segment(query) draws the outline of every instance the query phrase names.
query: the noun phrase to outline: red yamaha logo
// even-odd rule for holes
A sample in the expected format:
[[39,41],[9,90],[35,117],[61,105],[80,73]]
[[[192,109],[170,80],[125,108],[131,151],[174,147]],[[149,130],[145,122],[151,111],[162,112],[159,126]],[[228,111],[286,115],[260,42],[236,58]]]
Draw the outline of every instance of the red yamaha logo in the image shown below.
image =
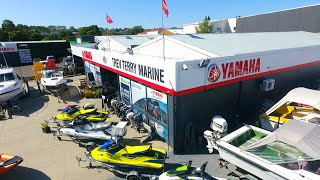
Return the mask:
[[217,64],[213,64],[209,67],[208,71],[209,69],[208,76],[208,81],[211,82],[215,82],[219,79],[221,72],[219,66]]

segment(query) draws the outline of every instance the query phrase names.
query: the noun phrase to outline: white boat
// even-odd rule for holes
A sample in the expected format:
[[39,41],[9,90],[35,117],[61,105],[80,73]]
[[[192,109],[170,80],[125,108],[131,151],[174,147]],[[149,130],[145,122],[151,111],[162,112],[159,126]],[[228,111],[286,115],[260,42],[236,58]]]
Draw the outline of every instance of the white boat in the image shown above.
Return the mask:
[[64,78],[62,69],[58,67],[46,67],[41,71],[42,73],[41,84],[44,88],[48,92],[56,94],[56,93],[60,93],[66,88],[67,80]]
[[320,91],[300,87],[294,89],[290,91],[278,102],[268,110],[264,113],[259,116],[262,128],[271,131],[273,131],[283,124],[293,119],[305,121],[310,123],[314,123],[320,125]]
[[19,96],[24,94],[24,90],[22,86],[23,84],[23,82],[21,78],[14,72],[13,68],[0,68],[0,100],[1,102],[11,100],[18,97]]
[[233,164],[258,178],[265,179],[276,179],[313,180],[320,179],[320,126],[314,124],[296,120],[292,120],[273,132],[268,131],[250,125],[246,125],[235,131],[219,139],[216,136],[217,132],[205,131],[205,136],[208,142],[208,148],[210,153],[210,148],[214,148],[218,151],[221,158]]

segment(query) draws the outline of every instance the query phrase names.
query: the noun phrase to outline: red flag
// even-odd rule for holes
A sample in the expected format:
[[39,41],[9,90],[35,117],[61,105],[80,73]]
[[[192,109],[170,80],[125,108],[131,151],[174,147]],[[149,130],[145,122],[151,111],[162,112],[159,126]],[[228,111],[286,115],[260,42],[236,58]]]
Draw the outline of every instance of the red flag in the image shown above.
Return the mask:
[[107,15],[106,17],[107,23],[111,24],[112,22],[113,24],[113,20]]
[[166,14],[166,19],[168,17],[169,13],[168,8],[166,2],[166,0],[162,0],[162,9],[165,14]]

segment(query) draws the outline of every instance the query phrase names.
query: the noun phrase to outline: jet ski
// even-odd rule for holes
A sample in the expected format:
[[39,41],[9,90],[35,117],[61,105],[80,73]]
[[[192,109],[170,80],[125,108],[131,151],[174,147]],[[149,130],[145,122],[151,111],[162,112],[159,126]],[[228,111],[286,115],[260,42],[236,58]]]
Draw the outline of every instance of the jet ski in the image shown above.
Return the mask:
[[109,140],[101,146],[96,148],[92,150],[90,154],[93,159],[98,162],[105,164],[110,164],[119,167],[123,168],[144,169],[160,169],[164,168],[164,164],[167,153],[166,150],[161,149],[157,148],[154,148],[150,145],[134,146],[130,146],[124,145],[120,143],[113,143],[113,140]]
[[81,109],[80,108],[80,107],[76,105],[70,105],[72,106],[67,106],[61,113],[56,115],[55,119],[63,121],[71,121],[80,115],[85,115],[87,116],[86,119],[93,122],[105,121],[108,116],[109,113],[108,112],[98,111],[93,105],[89,107],[83,106],[87,108]]
[[111,137],[121,137],[125,135],[127,130],[126,127],[127,122],[120,122],[116,125],[112,125],[112,123],[100,123],[96,124],[92,123],[78,126],[70,126],[62,127],[58,128],[58,133],[59,131],[60,135],[57,135],[58,140],[61,140],[61,136],[66,136],[79,140],[109,140],[113,138]]
[[199,180],[212,180],[219,179],[223,180],[220,178],[216,178],[209,175],[205,172],[205,167],[206,169],[207,162],[202,165],[202,166],[198,168],[194,167],[191,166],[192,162],[193,161],[189,161],[186,165],[183,165],[177,168],[173,169],[170,170],[161,174],[157,179],[160,180],[182,180],[186,179]]
[[4,153],[0,153],[0,174],[3,174],[20,164],[23,160],[21,157],[12,155],[10,154]]

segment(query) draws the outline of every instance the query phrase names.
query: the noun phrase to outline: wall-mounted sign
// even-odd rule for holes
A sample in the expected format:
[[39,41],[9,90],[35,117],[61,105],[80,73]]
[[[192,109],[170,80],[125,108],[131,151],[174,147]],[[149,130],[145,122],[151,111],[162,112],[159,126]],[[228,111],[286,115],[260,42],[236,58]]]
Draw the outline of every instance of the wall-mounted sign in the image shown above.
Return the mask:
[[[168,123],[167,96],[167,95],[163,93],[153,89],[149,88],[147,88],[147,95],[148,111],[148,115],[154,118],[158,121],[162,123],[167,125]],[[156,129],[158,134],[162,137],[167,140],[168,138],[168,134],[167,127],[164,127],[158,123],[156,123]]]
[[[249,74],[259,73],[261,69],[261,62],[260,58],[256,58],[258,59],[243,60],[239,61],[222,63],[220,68],[218,64],[212,64],[208,69],[208,81],[212,83],[217,81],[220,77],[224,80],[226,79],[230,79],[245,75],[251,75]],[[221,75],[221,69],[222,71],[222,76],[219,75]]]
[[132,98],[132,104],[133,104],[141,110],[145,110],[146,108],[146,86],[143,85],[133,81],[131,81]]
[[151,67],[144,65],[139,64],[127,61],[120,59],[112,58],[112,64],[114,68],[121,69],[128,72],[132,73],[137,74],[146,78],[163,83],[164,83],[164,70],[162,69]]
[[18,44],[19,54],[21,63],[31,63],[32,61],[32,57],[30,49],[28,45],[29,44]]
[[89,51],[82,51],[82,59],[92,60],[92,53]]
[[8,53],[17,52],[18,50],[16,44],[7,44],[3,46],[2,46],[0,42],[0,53]]
[[130,80],[121,76],[119,76],[120,88],[120,94],[123,100],[128,102],[131,103],[131,93]]

